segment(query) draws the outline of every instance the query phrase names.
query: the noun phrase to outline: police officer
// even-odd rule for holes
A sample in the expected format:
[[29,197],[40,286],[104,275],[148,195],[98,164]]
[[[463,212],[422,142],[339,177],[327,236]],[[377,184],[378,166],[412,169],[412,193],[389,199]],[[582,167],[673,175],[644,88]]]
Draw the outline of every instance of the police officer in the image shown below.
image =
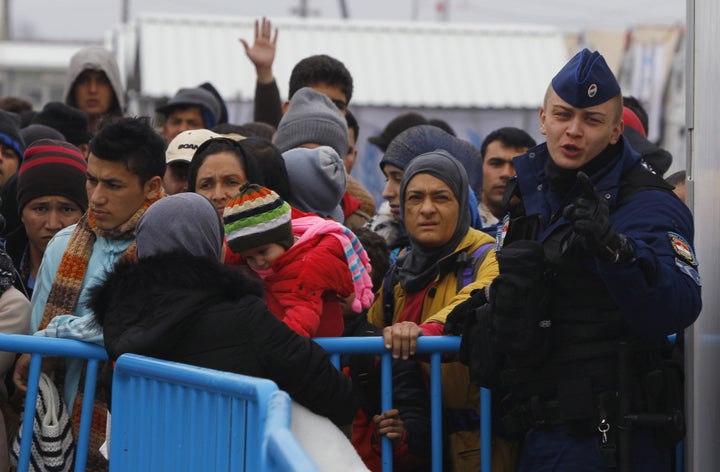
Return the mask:
[[[525,434],[519,471],[564,470],[670,470],[672,445],[684,434],[682,411],[682,383],[678,371],[666,362],[661,353],[668,336],[693,324],[701,309],[698,263],[692,247],[694,229],[691,213],[660,178],[651,172],[623,137],[621,89],[601,54],[586,49],[574,56],[550,82],[540,113],[541,130],[547,141],[513,160],[517,175],[507,189],[505,198],[509,209],[498,244],[499,275],[489,288],[489,304],[475,312],[487,319],[492,358],[471,358],[471,369],[478,382],[509,393],[501,422],[506,432]],[[471,331],[463,343],[479,343]]]

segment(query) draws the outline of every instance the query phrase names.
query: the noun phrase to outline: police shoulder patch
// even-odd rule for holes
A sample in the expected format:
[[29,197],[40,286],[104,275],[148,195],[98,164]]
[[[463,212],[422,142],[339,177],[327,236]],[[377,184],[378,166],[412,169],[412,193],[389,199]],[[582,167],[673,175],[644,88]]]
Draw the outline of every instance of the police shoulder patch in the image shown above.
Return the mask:
[[694,252],[691,246],[684,237],[677,233],[673,232],[668,232],[667,234],[673,251],[682,259],[694,267],[698,265],[698,263]]

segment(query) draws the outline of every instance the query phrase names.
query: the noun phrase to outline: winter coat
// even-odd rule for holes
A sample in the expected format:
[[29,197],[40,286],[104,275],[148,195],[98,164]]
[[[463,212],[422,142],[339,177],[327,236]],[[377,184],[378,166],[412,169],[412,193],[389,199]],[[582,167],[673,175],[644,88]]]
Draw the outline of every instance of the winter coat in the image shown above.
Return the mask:
[[89,304],[103,330],[106,348],[112,361],[125,353],[134,353],[198,366],[270,379],[297,401],[315,413],[326,416],[338,425],[350,424],[356,408],[350,381],[333,367],[325,351],[310,340],[295,333],[270,313],[261,298],[260,286],[237,270],[209,259],[182,254],[164,254],[132,262],[120,262],[102,285],[92,289]]
[[265,298],[268,308],[296,332],[308,337],[341,336],[344,328],[341,303],[338,297],[346,298],[355,291],[342,246],[335,237],[328,235],[320,235],[303,242],[298,242],[276,260],[272,264],[273,274],[264,279],[266,289]]

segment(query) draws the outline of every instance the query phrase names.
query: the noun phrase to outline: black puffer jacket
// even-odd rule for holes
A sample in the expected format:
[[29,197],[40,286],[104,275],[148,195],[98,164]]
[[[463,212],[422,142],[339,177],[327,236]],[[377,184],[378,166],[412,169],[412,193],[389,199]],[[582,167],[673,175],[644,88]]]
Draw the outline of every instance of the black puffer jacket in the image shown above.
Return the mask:
[[299,336],[269,312],[263,300],[260,286],[237,270],[208,259],[182,254],[167,254],[132,262],[120,262],[103,284],[92,289],[88,303],[103,329],[105,346],[112,361],[125,353],[134,353],[199,366],[271,379],[297,401],[316,413],[328,417],[337,425],[350,425],[357,407],[349,380],[333,367],[325,351],[309,339]]

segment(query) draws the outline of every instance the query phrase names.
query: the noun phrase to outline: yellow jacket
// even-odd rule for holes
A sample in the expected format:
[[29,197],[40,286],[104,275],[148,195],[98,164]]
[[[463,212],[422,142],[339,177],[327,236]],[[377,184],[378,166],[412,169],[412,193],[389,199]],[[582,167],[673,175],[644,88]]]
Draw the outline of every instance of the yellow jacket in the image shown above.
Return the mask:
[[[444,324],[448,315],[456,305],[469,298],[473,290],[486,287],[498,274],[498,266],[495,256],[494,247],[489,251],[478,268],[473,281],[458,291],[457,272],[450,262],[456,260],[458,252],[465,252],[469,257],[481,246],[488,243],[494,243],[494,238],[476,229],[470,228],[454,252],[438,262],[439,268],[439,274],[432,283],[432,287],[428,292],[424,301],[420,319],[420,323],[437,322]],[[394,311],[392,322],[394,323],[404,308],[406,300],[406,294],[398,281],[393,288],[394,296]],[[379,327],[383,327],[383,303],[382,296],[378,296],[369,310],[368,317],[369,321]],[[379,293],[383,294],[384,286]]]

